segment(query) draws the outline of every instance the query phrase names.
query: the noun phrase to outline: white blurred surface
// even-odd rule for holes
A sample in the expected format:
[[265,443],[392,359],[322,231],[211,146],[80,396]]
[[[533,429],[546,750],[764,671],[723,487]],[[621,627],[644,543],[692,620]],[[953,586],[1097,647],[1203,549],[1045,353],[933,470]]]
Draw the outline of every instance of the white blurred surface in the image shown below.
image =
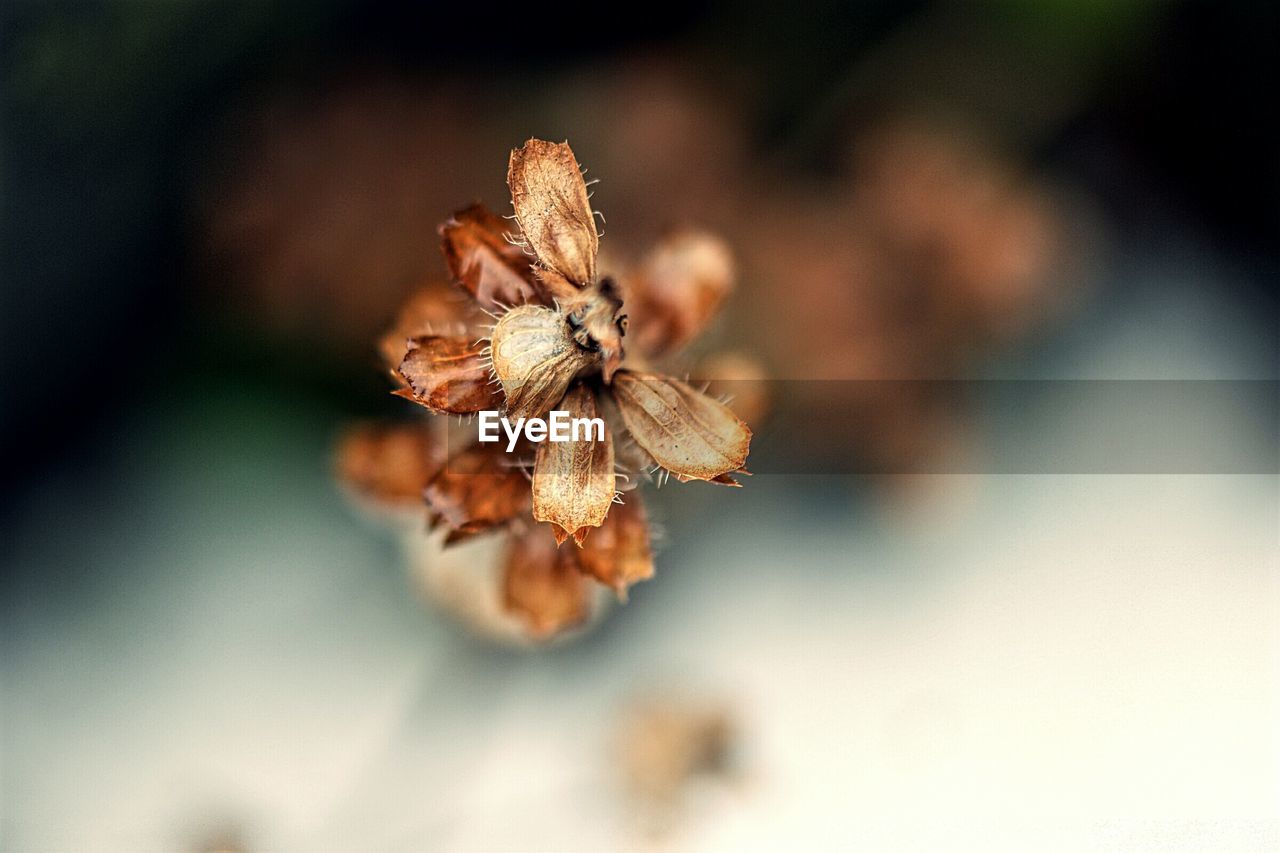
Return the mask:
[[[175,850],[209,821],[240,826],[252,850],[949,849],[1006,850],[1270,850],[1280,848],[1280,742],[1276,735],[1280,613],[1280,487],[1275,476],[939,476],[912,513],[857,511],[835,480],[757,477],[696,521],[682,518],[652,580],[597,633],[574,645],[531,654],[499,651],[467,638],[415,600],[390,532],[380,533],[342,503],[324,468],[330,423],[311,411],[236,393],[203,394],[130,426],[119,452],[91,474],[66,469],[26,502],[7,551],[22,578],[4,603],[3,744],[0,839],[6,850]],[[609,741],[621,707],[638,691],[670,684],[730,697],[743,730],[744,780],[699,790],[680,829],[659,840],[640,832],[611,772]],[[1137,323],[1091,345],[1078,365],[1089,376],[1089,351],[1110,366],[1161,331]],[[1180,357],[1215,365],[1226,355],[1190,343]],[[1070,435],[1071,412],[1054,427]]]

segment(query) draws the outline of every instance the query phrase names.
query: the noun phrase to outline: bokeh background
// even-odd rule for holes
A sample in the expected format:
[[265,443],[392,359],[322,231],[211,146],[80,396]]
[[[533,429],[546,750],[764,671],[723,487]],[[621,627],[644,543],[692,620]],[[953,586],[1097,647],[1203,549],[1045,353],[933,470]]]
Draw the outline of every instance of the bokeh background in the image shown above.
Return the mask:
[[[2,348],[4,484],[0,514],[0,848],[9,851],[799,849],[1273,850],[1280,846],[1280,590],[1279,341],[1280,140],[1274,131],[1277,15],[1270,3],[920,2],[377,5],[351,2],[75,3],[21,1],[3,4]],[[332,443],[350,418],[409,416],[379,374],[374,342],[411,288],[442,277],[435,225],[476,198],[502,208],[507,152],[531,136],[568,140],[595,178],[609,258],[637,258],[669,227],[692,224],[721,234],[737,257],[738,291],[709,343],[753,354],[768,369],[772,402],[742,491],[672,483],[649,500],[665,531],[656,577],[575,640],[518,649],[480,637],[429,595],[410,550],[334,482]]]

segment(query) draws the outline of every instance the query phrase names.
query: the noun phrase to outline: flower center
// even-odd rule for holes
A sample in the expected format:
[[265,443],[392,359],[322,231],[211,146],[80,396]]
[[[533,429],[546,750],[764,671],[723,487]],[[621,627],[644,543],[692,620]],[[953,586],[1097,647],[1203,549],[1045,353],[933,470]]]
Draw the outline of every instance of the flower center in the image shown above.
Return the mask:
[[573,340],[582,351],[599,355],[604,378],[607,383],[621,362],[624,354],[622,341],[627,325],[627,316],[621,312],[623,302],[612,279],[605,277],[597,284],[583,290],[580,299],[565,307],[565,317]]

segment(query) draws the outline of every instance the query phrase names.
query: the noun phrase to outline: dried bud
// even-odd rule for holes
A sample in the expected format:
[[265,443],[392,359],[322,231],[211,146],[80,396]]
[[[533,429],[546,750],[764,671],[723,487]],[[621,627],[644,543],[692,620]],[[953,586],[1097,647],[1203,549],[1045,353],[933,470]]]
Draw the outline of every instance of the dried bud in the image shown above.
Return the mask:
[[749,452],[751,431],[727,406],[672,377],[623,370],[615,377],[612,387],[615,399],[628,429],[637,444],[659,464],[683,480],[695,479],[712,481],[742,468]]
[[530,496],[527,480],[521,470],[504,466],[505,454],[495,445],[474,445],[454,455],[443,468],[427,485],[423,492],[434,526],[443,525],[448,528],[453,541],[499,526],[528,511]]
[[628,280],[627,300],[637,319],[631,332],[632,344],[644,352],[655,355],[667,354],[678,349],[701,333],[717,315],[724,300],[733,287],[734,273],[731,253],[723,241],[704,233],[686,231],[672,234],[659,243]]
[[625,599],[627,588],[633,584],[651,578],[654,572],[648,520],[638,491],[627,494],[625,501],[612,507],[604,524],[587,539],[578,555],[582,570],[613,589],[620,599]]
[[[612,438],[606,429],[603,440],[548,441],[539,446],[532,481],[533,516],[535,520],[550,523],[558,546],[570,534],[580,547],[592,527],[600,527],[609,513],[615,494],[614,458]],[[578,383],[564,397],[559,406],[572,418],[595,418],[597,412],[593,391]]]
[[572,380],[583,370],[599,359],[598,354],[588,352],[574,342],[564,317],[556,311],[538,306],[522,306],[506,313],[495,326],[491,338],[491,355],[493,368],[502,385],[505,394],[507,415],[512,418],[541,416],[559,402]]
[[524,615],[534,635],[545,637],[582,623],[589,616],[591,589],[578,567],[576,549],[560,549],[544,528],[537,526],[522,535],[513,537],[507,553],[503,586],[504,602],[508,610]]
[[387,505],[420,506],[424,486],[443,466],[443,454],[423,424],[358,424],[347,430],[337,447],[336,462],[340,479],[361,495]]
[[[687,341],[708,324],[732,285],[732,266],[723,243],[706,236],[687,232],[668,239],[629,280],[597,275],[598,239],[583,176],[568,145],[531,140],[510,155],[508,181],[522,234],[518,245],[498,217],[478,203],[459,211],[440,228],[443,255],[455,282],[470,295],[473,309],[497,318],[482,348],[462,313],[440,287],[415,294],[382,344],[384,358],[401,387],[392,392],[441,415],[505,409],[510,457],[488,432],[444,463],[439,458],[449,419],[440,419],[443,440],[420,447],[407,440],[364,437],[343,447],[343,476],[366,492],[406,502],[421,491],[434,537],[419,537],[439,552],[428,560],[442,572],[429,578],[432,595],[477,620],[541,638],[581,624],[605,594],[589,581],[594,578],[624,600],[629,586],[654,574],[648,519],[637,492],[618,505],[618,457],[628,469],[662,467],[679,479],[735,485],[750,448],[751,430],[725,405],[670,377],[635,371]],[[501,577],[459,572],[440,552],[470,563],[486,542],[506,548],[504,560],[487,566]],[[628,312],[636,310],[640,347],[624,370]],[[527,422],[560,408],[543,437],[541,443]],[[614,445],[623,423],[634,440]],[[475,596],[477,575],[492,594]],[[395,479],[381,469],[391,465],[399,469]],[[743,378],[718,368],[717,377]],[[465,559],[455,547],[468,540]],[[559,547],[571,536],[578,547]],[[532,478],[524,475],[532,457]]]
[[598,240],[585,183],[569,144],[530,139],[522,148],[512,151],[509,163],[508,182],[517,219],[529,246],[543,265],[559,273],[576,285],[583,286],[595,280]]
[[413,339],[398,369],[399,376],[408,384],[413,400],[434,412],[458,414],[498,408],[503,400],[499,390],[491,384],[488,361],[473,341],[465,337],[430,336]]

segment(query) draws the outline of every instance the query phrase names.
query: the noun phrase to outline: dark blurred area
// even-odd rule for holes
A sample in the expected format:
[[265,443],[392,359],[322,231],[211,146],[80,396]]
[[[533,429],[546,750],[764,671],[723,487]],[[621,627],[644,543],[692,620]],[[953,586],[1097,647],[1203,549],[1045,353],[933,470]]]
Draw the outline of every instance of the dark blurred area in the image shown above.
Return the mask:
[[741,234],[743,213],[772,223],[839,175],[844,150],[885,115],[916,108],[958,118],[1006,155],[1096,201],[1115,245],[1158,239],[1170,223],[1195,230],[1237,275],[1230,286],[1261,315],[1275,319],[1278,157],[1269,82],[1275,77],[1276,16],[1270,4],[829,3],[788,10],[771,4],[649,4],[606,26],[591,8],[447,5],[432,9],[349,3],[18,3],[4,7],[4,365],[6,492],[19,492],[48,465],[88,452],[123,412],[169,393],[202,372],[238,374],[289,393],[322,395],[342,408],[368,408],[379,389],[359,380],[370,341],[409,284],[439,274],[432,229],[445,212],[477,196],[500,201],[504,151],[532,133],[569,136],[607,180],[600,191],[624,238],[690,219]]
[[[618,849],[617,827],[645,814],[641,850],[703,817],[680,849],[829,848],[858,802],[862,849],[1272,849],[1280,827],[1261,804],[1280,793],[1275,733],[1280,438],[1280,15],[1274,2],[988,1],[572,4],[33,2],[0,3],[0,849]],[[656,578],[580,641],[523,654],[496,650],[479,635],[526,646],[527,636],[492,602],[493,541],[481,538],[443,559],[421,532],[419,507],[394,538],[353,510],[332,476],[334,441],[351,419],[402,418],[408,404],[390,395],[377,340],[411,292],[445,278],[436,226],[476,199],[507,212],[510,149],[533,137],[570,141],[605,216],[601,269],[625,270],[674,227],[722,237],[733,253],[737,290],[691,361],[753,388],[756,469],[742,490],[674,484],[654,498]],[[1163,819],[1227,820],[1166,847]]]

